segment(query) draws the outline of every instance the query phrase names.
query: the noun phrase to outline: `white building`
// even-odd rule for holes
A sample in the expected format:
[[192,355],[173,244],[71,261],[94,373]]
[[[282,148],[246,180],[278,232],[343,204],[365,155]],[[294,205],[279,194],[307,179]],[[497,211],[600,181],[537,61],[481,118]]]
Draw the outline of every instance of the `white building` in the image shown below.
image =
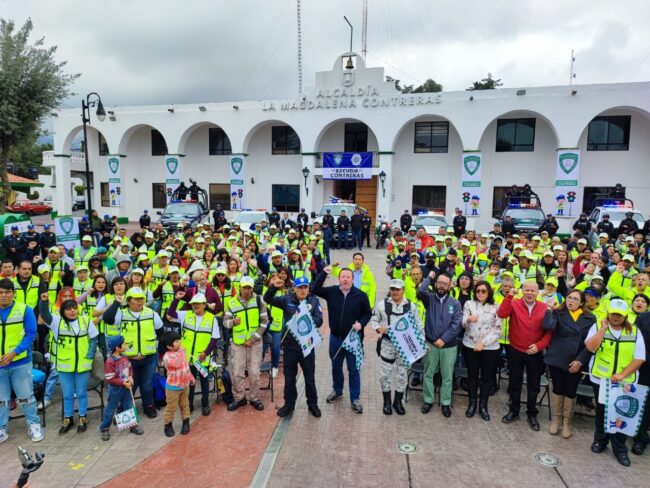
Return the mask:
[[[211,208],[218,202],[230,205],[230,155],[241,155],[245,162],[245,207],[295,211],[300,207],[316,211],[332,196],[352,196],[372,213],[397,218],[404,210],[429,209],[444,211],[449,219],[461,204],[461,172],[463,151],[482,152],[481,213],[472,224],[481,230],[489,227],[506,187],[528,183],[540,195],[544,209],[553,212],[558,148],[580,149],[579,193],[574,205],[582,209],[584,195],[599,193],[621,182],[638,209],[650,211],[650,82],[542,87],[404,95],[384,80],[384,68],[368,68],[359,54],[347,53],[338,57],[331,71],[317,72],[315,86],[298,99],[106,108],[110,115],[101,123],[92,112],[88,130],[90,167],[95,185],[92,208],[136,220],[144,209],[162,209],[165,204],[165,154],[179,155],[181,180],[195,179],[210,193]],[[81,127],[79,110],[61,110],[54,121],[54,152],[46,157],[57,173],[56,202],[59,213],[70,212],[69,178],[84,170],[84,158],[70,152],[71,143]],[[373,151],[373,180],[342,182],[322,179],[322,152]],[[121,155],[122,207],[109,208],[107,155]],[[382,171],[387,175],[383,184],[377,177]],[[345,69],[351,57],[355,68]],[[308,178],[303,178],[303,168],[309,169]]]

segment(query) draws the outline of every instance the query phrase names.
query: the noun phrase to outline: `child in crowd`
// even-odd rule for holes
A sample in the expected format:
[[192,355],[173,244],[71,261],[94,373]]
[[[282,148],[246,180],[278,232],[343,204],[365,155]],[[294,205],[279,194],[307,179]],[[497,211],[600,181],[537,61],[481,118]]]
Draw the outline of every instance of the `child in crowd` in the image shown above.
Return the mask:
[[166,386],[166,408],[164,416],[164,431],[166,436],[171,437],[175,435],[172,423],[175,412],[180,405],[182,421],[181,434],[187,434],[190,430],[189,417],[190,419],[189,398],[189,386],[194,385],[195,380],[191,372],[185,351],[181,346],[181,336],[175,332],[167,332],[163,337],[163,341],[166,351],[163,358],[163,364],[167,371]]
[[[133,403],[132,396],[130,391],[133,385],[132,368],[130,361],[124,354],[126,347],[124,339],[121,335],[107,337],[107,344],[110,355],[105,362],[105,379],[109,386],[109,397],[108,402],[104,410],[104,414],[102,422],[100,426],[101,437],[103,441],[108,441],[110,438],[109,430],[116,410],[119,405],[123,411],[133,407]],[[130,428],[130,432],[137,435],[141,435],[145,432],[137,425]]]

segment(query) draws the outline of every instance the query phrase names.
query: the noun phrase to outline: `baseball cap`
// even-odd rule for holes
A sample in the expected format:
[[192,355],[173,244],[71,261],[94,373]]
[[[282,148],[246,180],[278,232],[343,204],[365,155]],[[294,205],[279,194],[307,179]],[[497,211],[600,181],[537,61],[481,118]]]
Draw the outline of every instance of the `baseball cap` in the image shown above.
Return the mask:
[[50,229],[51,225],[50,227],[50,224],[45,224],[44,227],[44,229]]
[[598,235],[599,238],[609,238],[609,235],[607,233],[603,232]]
[[541,241],[541,237],[538,235],[536,235],[532,237],[532,240],[535,241]]
[[195,241],[195,243],[205,243],[205,239],[202,237],[198,237]]
[[595,280],[603,281],[604,283],[604,279],[602,275],[596,274],[597,275],[593,275],[591,279],[592,283]]
[[150,238],[153,239],[154,238],[154,234],[150,232],[146,232],[144,236],[145,240],[146,238]]
[[296,248],[292,250],[291,253],[294,253],[300,255],[301,253],[299,249]]
[[554,257],[554,255],[553,251],[548,250],[543,253],[543,256],[549,256]]
[[126,293],[125,297],[126,299],[131,298],[146,298],[146,296],[144,292],[141,288],[137,287],[133,287],[135,288],[130,288]]
[[307,286],[309,285],[309,281],[307,277],[303,276],[301,276],[294,281],[294,286],[296,287]]
[[273,252],[271,255],[272,259],[274,257],[282,257],[282,252],[278,250],[274,251]]
[[240,287],[251,287],[251,289],[254,285],[254,280],[253,278],[249,276],[246,276],[242,278],[240,282]]
[[557,288],[559,283],[558,282],[557,278],[553,277],[550,277],[545,280],[545,284],[549,284]]
[[[110,215],[108,214],[106,214],[102,217],[105,219],[110,219]],[[148,213],[148,210],[145,210],[145,213]]]
[[118,335],[116,336],[107,336],[106,339],[107,344],[109,352],[113,352],[116,348],[120,346],[124,343],[124,339],[122,335]]
[[624,261],[634,262],[635,260],[634,256],[633,256],[629,254],[625,254],[622,259]]
[[97,248],[97,254],[100,254],[107,253],[107,251],[106,247],[101,246]]
[[425,257],[428,258],[435,258],[436,256],[436,254],[434,252],[430,251],[426,253]]
[[88,235],[87,235],[82,238],[82,241],[88,241],[92,242],[92,237]]
[[48,252],[51,253],[59,253],[59,248],[57,246],[53,246],[49,248]]
[[470,246],[470,244],[469,240],[465,239],[464,238],[461,242],[461,246]]
[[453,256],[457,255],[457,253],[456,249],[452,248],[448,250],[447,255],[455,255]]
[[184,224],[182,223],[178,223],[177,226],[177,228],[181,228],[180,229],[184,228]]
[[531,250],[526,249],[522,254],[521,252],[520,257],[522,256],[528,259],[533,260],[535,259],[535,257]]
[[88,266],[84,264],[79,264],[81,265],[77,266],[76,271],[77,273],[83,271],[89,271],[89,270]]
[[634,237],[632,236],[629,236],[625,237],[625,242],[634,242]]
[[615,299],[610,301],[608,309],[608,313],[614,313],[622,315],[627,317],[628,309],[628,305],[624,300],[620,299]]
[[389,288],[392,288],[403,289],[405,285],[404,286],[404,281],[400,279],[391,279],[389,283]]
[[191,304],[194,303],[207,303],[207,301],[205,295],[201,293],[197,294],[195,294],[191,299],[189,303]]
[[35,228],[36,227],[32,224],[28,224],[27,228],[30,229],[30,230]]
[[504,271],[501,276],[503,277],[507,277],[514,278],[514,274],[510,271]]
[[133,274],[137,273],[142,275],[143,276],[145,275],[144,270],[141,268],[136,268],[132,270],[132,274]]
[[514,244],[513,249],[513,250],[518,249],[522,249],[524,248],[523,244],[517,243],[518,244]]
[[564,249],[564,247],[560,245],[557,245],[553,247],[553,251],[563,251]]
[[582,244],[586,245],[588,243],[586,239],[584,238],[579,238],[577,242],[578,244]]
[[180,269],[176,266],[170,266],[168,269],[168,274],[177,273],[181,272],[180,271]]
[[162,250],[162,249],[157,253],[157,257],[162,257],[169,258],[169,254],[166,250]]
[[227,269],[224,267],[218,267],[215,272],[215,274],[218,274],[227,275]]

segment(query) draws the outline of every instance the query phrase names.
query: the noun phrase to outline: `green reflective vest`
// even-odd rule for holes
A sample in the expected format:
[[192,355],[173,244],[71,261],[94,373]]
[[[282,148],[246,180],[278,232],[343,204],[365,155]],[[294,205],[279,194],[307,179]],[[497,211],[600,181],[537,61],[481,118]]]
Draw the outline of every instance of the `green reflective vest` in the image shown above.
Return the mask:
[[[106,336],[115,336],[120,335],[120,325],[114,324],[103,323],[104,332]],[[105,294],[104,296],[106,305],[107,309],[115,300],[115,296],[112,294]]]
[[73,288],[77,296],[83,293],[87,290],[92,286],[92,280],[88,279],[86,281],[82,282],[76,278],[75,278],[73,282]]
[[12,280],[14,284],[15,298],[15,302],[22,303],[34,309],[37,305],[39,294],[40,278],[36,276],[31,276],[24,291],[23,288],[18,280],[18,277],[14,277]]
[[144,307],[138,318],[127,308],[123,309],[120,326],[121,332],[127,346],[125,353],[126,357],[132,357],[140,355],[147,356],[157,353],[157,343],[155,330],[154,311],[148,307]]
[[82,259],[81,254],[81,247],[77,247],[75,248],[73,257],[76,268],[77,267],[82,264],[88,264],[89,260],[96,254],[96,248],[92,246],[88,248],[88,249]]
[[157,262],[152,265],[152,272],[151,276],[153,285],[152,284],[152,289],[157,288],[163,279],[168,279],[168,273],[169,265],[165,265],[164,267],[160,266]]
[[71,325],[62,318],[59,323],[58,335],[56,341],[56,368],[58,372],[75,373],[79,373],[91,371],[93,359],[86,359],[90,344],[89,335],[89,318],[84,315],[80,315],[77,320],[79,330],[76,334]]
[[[280,308],[274,306],[270,304],[267,304],[267,308],[272,320],[269,326],[269,330],[273,332],[279,332],[282,330],[283,324],[284,311]],[[283,296],[287,294],[286,290],[282,289],[278,289],[276,295],[277,296]],[[268,287],[264,286],[263,293],[266,293]]]
[[[623,330],[619,338],[615,337],[609,327],[600,346],[595,353],[593,363],[591,370],[591,374],[598,378],[611,378],[612,375],[617,374],[624,370],[634,359],[634,353],[637,336],[637,327],[633,325],[630,333]],[[636,380],[637,374],[635,373],[621,380],[624,382],[633,384]]]
[[[215,316],[211,313],[206,311],[197,325],[197,317],[193,311],[188,311],[181,326],[182,345],[186,350],[191,363],[193,358],[198,360],[199,355],[206,350],[210,342],[215,321]],[[211,358],[207,357],[201,363],[204,367],[208,367]]]
[[[15,301],[5,322],[0,320],[0,357],[8,353],[13,351],[20,343],[25,335],[24,326],[24,316],[27,305]],[[25,351],[17,356],[12,361],[18,361],[27,357],[29,352]]]
[[240,301],[239,296],[230,298],[229,308],[234,318],[240,318],[240,323],[232,326],[232,342],[237,345],[242,345],[252,337],[256,332],[259,326],[260,316],[260,299],[258,295],[254,294],[246,308]]

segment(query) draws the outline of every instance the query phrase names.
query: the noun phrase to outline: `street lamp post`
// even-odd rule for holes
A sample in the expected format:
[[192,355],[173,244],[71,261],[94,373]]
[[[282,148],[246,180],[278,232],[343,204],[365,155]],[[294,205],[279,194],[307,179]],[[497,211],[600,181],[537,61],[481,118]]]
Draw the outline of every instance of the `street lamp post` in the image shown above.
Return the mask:
[[385,189],[385,182],[387,175],[383,170],[378,174],[382,187],[383,198],[386,194]]
[[309,176],[310,172],[309,168],[308,168],[305,166],[302,170],[302,175],[303,173],[305,188],[306,194],[308,197],[308,193],[307,180]]
[[[90,122],[90,107],[97,106],[96,114],[98,121],[102,121],[106,118],[106,113],[100,96],[96,92],[92,92],[87,95],[85,100],[82,99],[82,118],[83,126],[84,146],[85,166],[86,188],[86,206],[89,223],[92,222],[91,217],[92,211],[91,188],[89,164],[88,147],[87,126]],[[91,101],[90,98],[93,94],[97,99]]]

